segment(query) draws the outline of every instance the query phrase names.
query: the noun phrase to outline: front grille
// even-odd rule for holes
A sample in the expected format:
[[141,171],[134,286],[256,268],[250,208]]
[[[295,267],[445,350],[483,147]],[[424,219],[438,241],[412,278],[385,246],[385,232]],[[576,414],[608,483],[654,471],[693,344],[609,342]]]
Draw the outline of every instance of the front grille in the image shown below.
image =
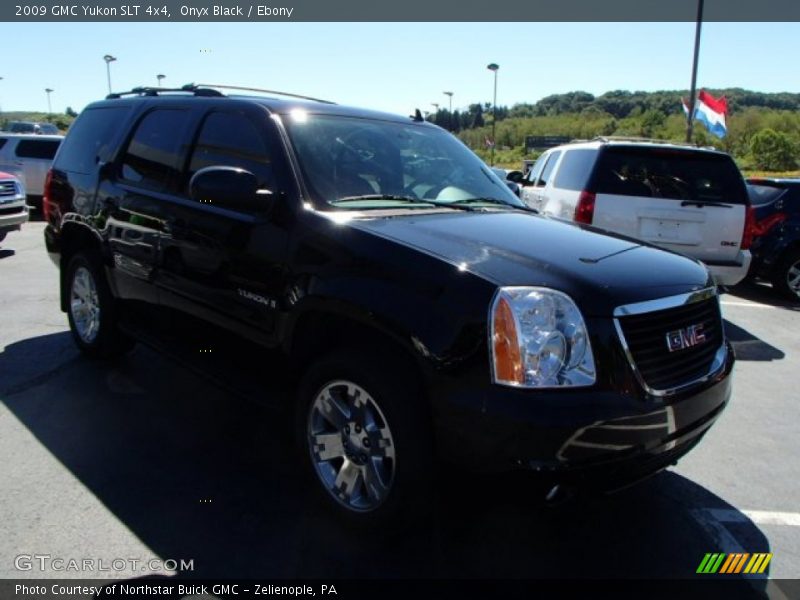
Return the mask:
[[0,197],[5,196],[11,196],[16,195],[16,187],[14,181],[0,181]]
[[6,208],[0,206],[0,216],[3,215],[14,214],[24,212],[24,205],[18,205],[13,207],[4,207]]
[[[630,353],[633,364],[648,387],[660,391],[678,388],[709,374],[717,352],[723,343],[723,328],[718,298],[715,296],[688,304],[641,314],[617,317],[621,331]],[[667,341],[667,333],[701,325],[705,341],[686,348],[670,351]]]

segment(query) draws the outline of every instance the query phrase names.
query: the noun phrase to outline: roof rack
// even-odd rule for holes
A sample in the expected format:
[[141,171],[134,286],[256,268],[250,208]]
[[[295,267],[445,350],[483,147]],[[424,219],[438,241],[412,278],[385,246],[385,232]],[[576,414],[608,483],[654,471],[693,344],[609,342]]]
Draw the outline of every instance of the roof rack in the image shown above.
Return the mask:
[[331,101],[309,96],[266,89],[247,87],[205,83],[198,83],[194,87],[203,89],[214,88],[229,90],[264,93],[288,97],[312,101],[327,104],[337,104]]
[[611,142],[643,142],[667,145],[673,145],[693,147],[700,147],[700,145],[695,143],[673,141],[669,140],[650,138],[635,136],[596,136],[590,141]]
[[139,96],[156,97],[163,94],[184,93],[190,93],[196,96],[213,97],[221,97],[225,95],[214,89],[203,88],[194,84],[187,84],[179,88],[169,88],[141,86],[125,92],[117,92],[106,95],[106,99],[117,99],[126,96]]

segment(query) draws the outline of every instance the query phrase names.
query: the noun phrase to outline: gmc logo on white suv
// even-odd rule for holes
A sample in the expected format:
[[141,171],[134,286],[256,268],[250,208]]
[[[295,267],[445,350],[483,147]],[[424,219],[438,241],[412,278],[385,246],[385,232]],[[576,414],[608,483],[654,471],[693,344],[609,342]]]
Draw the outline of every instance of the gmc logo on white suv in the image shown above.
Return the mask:
[[677,330],[666,333],[666,340],[669,351],[673,352],[686,349],[700,344],[705,342],[707,338],[704,333],[702,324],[688,326],[688,327]]

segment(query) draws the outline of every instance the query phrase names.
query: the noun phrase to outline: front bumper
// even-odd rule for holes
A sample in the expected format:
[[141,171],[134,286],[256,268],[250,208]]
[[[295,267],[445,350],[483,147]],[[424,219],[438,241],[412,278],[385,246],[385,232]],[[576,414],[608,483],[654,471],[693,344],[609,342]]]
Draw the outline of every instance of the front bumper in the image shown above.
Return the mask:
[[629,380],[618,380],[618,389],[519,390],[491,385],[473,393],[464,388],[438,403],[440,452],[444,458],[485,471],[524,469],[544,475],[555,482],[579,486],[600,485],[609,489],[614,489],[658,471],[672,464],[695,445],[720,415],[731,395],[731,375],[734,359],[732,350],[729,346],[724,365],[711,379],[666,398],[649,395]]
[[21,225],[29,220],[29,210],[23,198],[18,201],[7,202],[0,204],[0,232],[14,231],[19,230]]

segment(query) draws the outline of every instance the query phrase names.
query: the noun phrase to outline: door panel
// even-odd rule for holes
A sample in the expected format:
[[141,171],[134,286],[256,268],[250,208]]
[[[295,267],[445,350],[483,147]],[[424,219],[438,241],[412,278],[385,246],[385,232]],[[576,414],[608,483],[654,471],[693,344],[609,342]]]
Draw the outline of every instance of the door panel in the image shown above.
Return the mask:
[[[161,234],[160,267],[157,279],[163,305],[266,341],[270,339],[275,327],[276,312],[285,280],[285,258],[287,245],[286,202],[287,169],[284,156],[272,122],[261,108],[209,112],[201,120],[182,181],[181,193],[169,201],[169,218]],[[198,170],[210,166],[233,166],[243,168],[255,174],[265,199],[264,209],[250,212],[191,200],[188,193],[190,177]]]

